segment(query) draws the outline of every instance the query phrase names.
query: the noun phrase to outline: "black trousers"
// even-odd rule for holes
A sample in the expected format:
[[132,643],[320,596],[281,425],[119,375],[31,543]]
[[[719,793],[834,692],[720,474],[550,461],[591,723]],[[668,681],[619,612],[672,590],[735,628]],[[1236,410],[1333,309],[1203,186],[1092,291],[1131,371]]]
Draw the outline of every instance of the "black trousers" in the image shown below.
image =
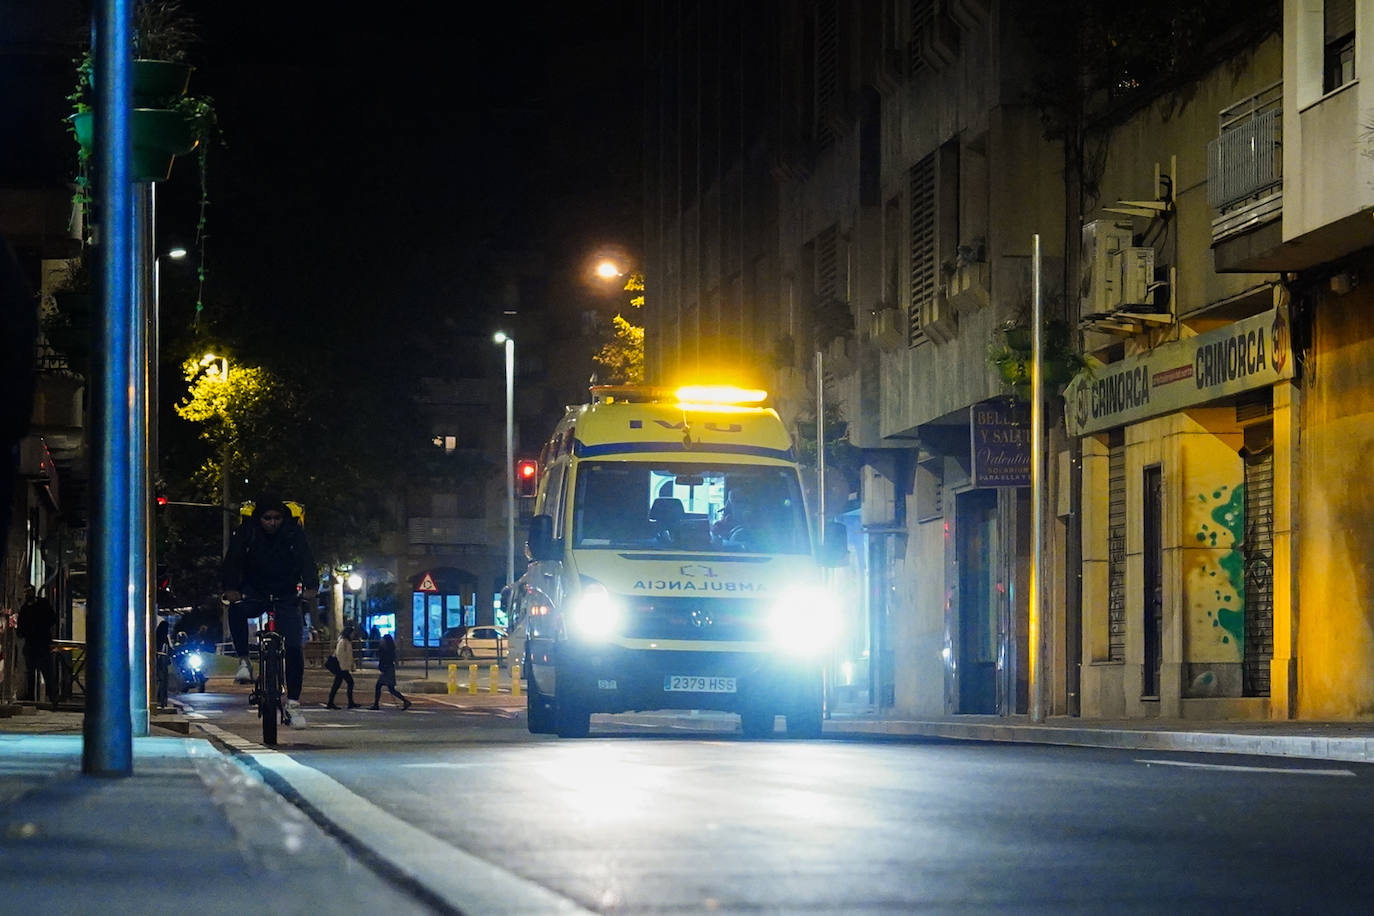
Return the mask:
[[40,644],[25,640],[23,654],[27,670],[24,694],[24,699],[37,700],[36,676],[40,671],[44,677],[46,695],[49,701],[55,702],[58,694],[58,687],[54,659],[49,645],[45,643]]
[[334,680],[330,690],[328,701],[329,704],[334,704],[336,695],[341,685],[346,683],[346,689],[347,699],[350,705],[354,703],[354,688],[355,684],[354,679],[349,672],[340,668],[336,670]]
[[406,698],[397,690],[393,683],[385,683],[380,677],[376,684],[374,700],[374,706],[379,705],[383,688],[384,687],[389,691],[392,696],[404,702]]
[[[299,700],[303,682],[304,663],[302,646],[303,640],[303,616],[298,606],[279,606],[275,616],[277,631],[282,634],[286,649],[285,656],[285,676],[288,700]],[[231,635],[237,655],[242,659],[249,658],[248,630],[247,622],[250,617],[257,617],[265,612],[265,604],[251,600],[245,600],[229,606],[228,613]]]

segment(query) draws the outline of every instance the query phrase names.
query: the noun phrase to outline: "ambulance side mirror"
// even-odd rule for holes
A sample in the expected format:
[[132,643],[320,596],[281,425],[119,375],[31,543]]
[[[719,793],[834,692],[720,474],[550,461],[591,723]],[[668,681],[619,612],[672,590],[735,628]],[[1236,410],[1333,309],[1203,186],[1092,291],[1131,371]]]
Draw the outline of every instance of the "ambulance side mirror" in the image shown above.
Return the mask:
[[848,562],[848,550],[847,529],[842,523],[833,521],[826,524],[825,532],[825,540],[818,552],[818,561],[823,567],[836,568],[845,566]]
[[530,558],[535,561],[549,561],[561,559],[561,553],[554,539],[553,520],[550,515],[536,515],[530,518],[527,545]]

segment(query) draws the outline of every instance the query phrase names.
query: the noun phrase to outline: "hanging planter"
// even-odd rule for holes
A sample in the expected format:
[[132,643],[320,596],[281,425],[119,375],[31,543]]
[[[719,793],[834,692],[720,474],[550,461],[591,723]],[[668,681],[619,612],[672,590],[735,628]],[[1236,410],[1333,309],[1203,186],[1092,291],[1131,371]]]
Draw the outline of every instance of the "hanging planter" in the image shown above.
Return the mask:
[[193,68],[187,64],[175,61],[138,59],[132,61],[133,88],[133,108],[162,108],[167,101],[184,96],[188,90],[190,76]]
[[1016,351],[1031,351],[1033,344],[1032,336],[1030,328],[1021,326],[1003,328],[1003,333],[1007,347]]
[[[186,118],[180,111],[173,109],[135,109],[130,112],[131,131],[133,136],[133,152],[131,164],[132,180],[140,182],[163,181],[169,177],[175,156],[188,154],[197,147],[198,140]],[[94,138],[93,112],[88,111],[75,114],[71,118],[75,134],[84,154],[88,156],[92,153]]]
[[[1031,328],[1023,324],[1008,321],[999,328],[1003,343],[993,346],[989,353],[989,362],[996,367],[1004,383],[1018,399],[1027,400],[1030,396],[1032,362],[1034,341]],[[1042,382],[1047,389],[1054,390],[1068,382],[1087,365],[1085,358],[1071,344],[1071,329],[1064,321],[1052,320],[1045,324],[1042,345]]]

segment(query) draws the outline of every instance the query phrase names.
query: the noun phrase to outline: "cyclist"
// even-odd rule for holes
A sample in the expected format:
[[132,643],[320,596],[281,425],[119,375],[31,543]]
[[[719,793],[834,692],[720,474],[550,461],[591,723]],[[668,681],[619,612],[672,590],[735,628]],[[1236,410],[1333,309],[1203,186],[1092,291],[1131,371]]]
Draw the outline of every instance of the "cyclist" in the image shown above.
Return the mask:
[[[300,586],[300,597],[310,600],[317,594],[318,572],[303,531],[283,502],[276,498],[264,497],[255,502],[253,514],[233,533],[221,567],[222,598],[229,603],[229,625],[239,663],[235,678],[237,683],[249,683],[253,680],[249,657],[247,620],[264,612],[264,599],[295,597]],[[304,623],[300,602],[288,601],[278,606],[275,619],[277,630],[282,633],[286,648],[285,675],[290,725],[303,728],[306,724],[299,702],[303,679],[304,663],[302,646]]]

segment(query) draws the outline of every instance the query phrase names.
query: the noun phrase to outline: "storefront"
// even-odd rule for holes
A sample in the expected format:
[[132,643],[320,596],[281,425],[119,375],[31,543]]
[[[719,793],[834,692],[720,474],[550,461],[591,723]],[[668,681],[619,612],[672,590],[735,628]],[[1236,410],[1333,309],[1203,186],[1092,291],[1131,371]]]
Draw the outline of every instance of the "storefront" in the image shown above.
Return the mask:
[[1120,360],[1074,381],[1065,392],[1068,432],[1083,441],[1083,715],[1090,717],[1264,717],[1287,714],[1287,686],[1294,664],[1284,646],[1290,646],[1291,506],[1295,418],[1292,382],[1294,373],[1287,309],[1278,308]]
[[[460,627],[476,625],[476,576],[466,570],[449,567],[439,567],[422,571],[410,577],[411,595],[409,621],[398,621],[398,631],[408,635],[411,646],[438,648],[445,633]],[[403,622],[409,625],[401,629]]]

